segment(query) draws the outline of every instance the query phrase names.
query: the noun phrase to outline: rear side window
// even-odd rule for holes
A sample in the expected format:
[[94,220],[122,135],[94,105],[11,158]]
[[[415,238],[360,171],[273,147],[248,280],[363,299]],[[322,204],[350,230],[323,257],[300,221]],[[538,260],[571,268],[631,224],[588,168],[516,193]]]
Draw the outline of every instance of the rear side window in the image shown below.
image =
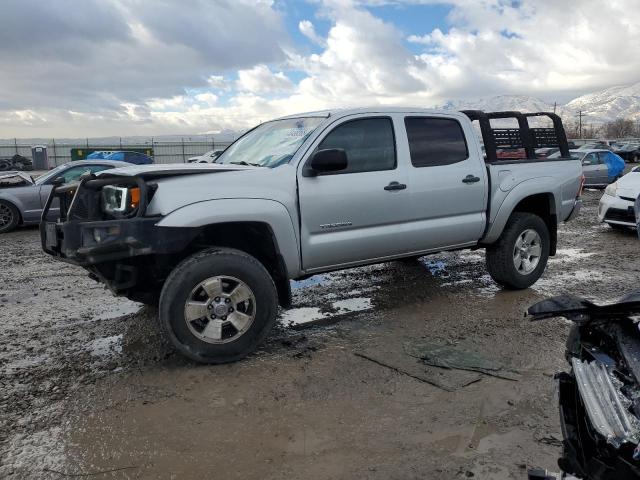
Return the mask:
[[396,168],[396,159],[395,140],[391,118],[384,118],[370,118],[348,121],[338,126],[328,134],[318,146],[318,150],[329,149],[343,149],[347,155],[348,168],[335,173],[337,174],[387,170]]
[[419,117],[405,117],[405,123],[408,139],[412,165],[416,167],[424,167],[453,164],[468,159],[468,149],[466,141],[461,125],[456,120],[441,118]]

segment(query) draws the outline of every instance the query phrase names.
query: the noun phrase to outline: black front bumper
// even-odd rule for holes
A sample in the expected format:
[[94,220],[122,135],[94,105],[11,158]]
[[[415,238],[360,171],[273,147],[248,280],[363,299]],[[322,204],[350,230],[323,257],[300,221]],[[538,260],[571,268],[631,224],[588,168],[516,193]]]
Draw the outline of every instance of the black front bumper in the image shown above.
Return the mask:
[[137,217],[119,220],[91,221],[42,222],[40,226],[42,246],[44,251],[66,262],[82,266],[87,266],[134,257],[157,254],[169,254],[183,251],[199,232],[200,228],[161,227],[157,225],[159,217]]

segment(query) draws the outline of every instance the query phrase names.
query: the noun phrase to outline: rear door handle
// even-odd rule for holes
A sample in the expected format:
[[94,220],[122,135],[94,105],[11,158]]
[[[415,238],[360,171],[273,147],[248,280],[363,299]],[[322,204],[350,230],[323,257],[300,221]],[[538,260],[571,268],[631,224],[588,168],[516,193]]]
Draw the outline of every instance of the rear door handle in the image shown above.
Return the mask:
[[475,183],[480,181],[480,178],[473,175],[468,175],[461,181],[464,183],[470,184],[471,183]]
[[407,188],[407,184],[402,184],[396,181],[391,181],[388,185],[384,187],[384,190],[390,191],[399,190],[403,190]]

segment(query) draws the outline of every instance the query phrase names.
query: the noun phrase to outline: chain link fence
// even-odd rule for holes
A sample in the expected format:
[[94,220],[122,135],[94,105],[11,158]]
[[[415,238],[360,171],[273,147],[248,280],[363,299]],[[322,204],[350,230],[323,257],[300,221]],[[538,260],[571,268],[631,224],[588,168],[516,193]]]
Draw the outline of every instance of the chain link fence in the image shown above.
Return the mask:
[[[233,142],[229,141],[217,141],[213,140],[207,141],[199,140],[195,141],[184,139],[180,141],[152,141],[141,143],[117,143],[113,144],[93,143],[89,140],[81,143],[58,142],[54,140],[38,145],[46,147],[49,164],[50,168],[71,161],[71,149],[108,150],[128,150],[137,149],[152,150],[155,163],[163,164],[172,163],[186,163],[190,157],[201,155],[212,150],[223,150]],[[11,143],[0,144],[0,157],[11,157],[16,154],[32,159],[32,149],[35,145],[21,143],[19,139]]]

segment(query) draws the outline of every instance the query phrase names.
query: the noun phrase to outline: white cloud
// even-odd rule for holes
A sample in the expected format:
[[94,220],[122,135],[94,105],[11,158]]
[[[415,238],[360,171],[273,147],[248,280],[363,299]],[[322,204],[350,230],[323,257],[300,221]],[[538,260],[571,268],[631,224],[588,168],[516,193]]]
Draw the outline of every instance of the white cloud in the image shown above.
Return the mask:
[[265,64],[260,64],[250,69],[238,71],[238,77],[237,86],[239,90],[254,93],[264,93],[268,94],[273,93],[286,92],[292,90],[293,84],[283,72],[273,73]]
[[199,102],[206,104],[208,106],[214,106],[218,101],[218,96],[212,93],[208,92],[204,93],[198,94],[193,97]]
[[312,22],[308,20],[303,20],[299,22],[298,27],[301,33],[307,37],[310,40],[317,45],[324,47],[326,46],[326,41],[320,36],[316,33],[315,28]]
[[[0,87],[13,95],[0,99],[0,114],[4,113],[3,132],[36,132],[58,127],[64,134],[123,133],[133,124],[137,133],[186,133],[245,128],[275,116],[321,108],[356,105],[391,104],[434,106],[452,99],[504,94],[524,94],[562,102],[587,91],[616,84],[629,83],[640,79],[640,57],[632,52],[632,46],[640,45],[640,11],[635,0],[559,2],[555,0],[525,0],[517,3],[500,0],[452,0],[448,23],[432,31],[403,31],[375,16],[381,11],[364,5],[398,4],[410,14],[421,15],[420,8],[409,4],[442,3],[435,0],[325,0],[318,5],[318,17],[331,23],[326,39],[320,36],[311,20],[301,20],[297,26],[300,32],[318,47],[313,52],[292,46],[281,32],[281,13],[268,1],[255,4],[256,15],[242,2],[226,16],[206,12],[209,3],[196,0],[194,9],[149,6],[142,1],[114,0],[121,10],[103,13],[104,19],[123,11],[131,14],[124,27],[104,25],[109,48],[94,51],[96,39],[79,29],[72,41],[54,39],[56,63],[42,62],[33,50],[24,62],[5,72]],[[0,60],[9,58],[0,41]],[[208,17],[215,28],[203,28]],[[244,42],[237,49],[234,42],[240,38]],[[95,54],[96,62],[85,59]],[[21,0],[6,0],[18,5]],[[295,78],[286,74],[295,70]]]

